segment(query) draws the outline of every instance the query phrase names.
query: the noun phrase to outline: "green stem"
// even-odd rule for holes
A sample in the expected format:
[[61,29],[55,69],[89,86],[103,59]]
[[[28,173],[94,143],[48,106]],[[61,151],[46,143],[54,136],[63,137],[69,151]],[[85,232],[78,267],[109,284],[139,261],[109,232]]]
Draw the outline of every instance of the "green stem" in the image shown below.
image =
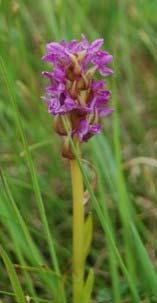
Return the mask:
[[83,292],[84,278],[84,216],[83,195],[84,192],[83,187],[83,181],[81,172],[78,164],[76,160],[72,160],[70,161],[71,167],[72,189],[73,195],[73,303],[80,303],[81,301],[81,297]]

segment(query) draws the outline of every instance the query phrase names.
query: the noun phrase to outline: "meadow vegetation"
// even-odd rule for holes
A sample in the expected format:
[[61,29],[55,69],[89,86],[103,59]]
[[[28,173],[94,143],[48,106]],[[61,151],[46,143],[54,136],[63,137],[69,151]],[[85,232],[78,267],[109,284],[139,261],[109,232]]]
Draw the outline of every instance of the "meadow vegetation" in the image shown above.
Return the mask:
[[[80,163],[86,188],[90,194],[90,199],[86,208],[92,214],[94,221],[94,232],[91,250],[87,262],[87,269],[93,267],[95,275],[93,303],[119,302],[157,302],[157,215],[156,202],[157,162],[156,158],[157,146],[157,92],[156,88],[157,72],[157,20],[156,16],[157,0],[98,0],[42,0],[38,1],[24,0],[0,0],[0,170],[0,269],[0,302],[10,303],[14,302],[57,303],[71,302],[71,261],[72,233],[71,229],[72,213],[70,172],[68,161],[61,158],[60,152],[61,142],[53,129],[53,121],[41,99],[45,82],[40,73],[47,68],[41,59],[45,51],[45,44],[50,41],[79,38],[82,32],[91,40],[102,36],[105,41],[105,48],[115,57],[112,66],[115,74],[107,80],[108,86],[112,91],[112,106],[115,110],[111,117],[105,118],[103,133],[93,138],[83,148],[83,158],[91,162],[97,174],[97,184],[94,190],[92,184],[93,172],[84,164]],[[62,301],[56,286],[61,279],[65,287],[66,301]]]

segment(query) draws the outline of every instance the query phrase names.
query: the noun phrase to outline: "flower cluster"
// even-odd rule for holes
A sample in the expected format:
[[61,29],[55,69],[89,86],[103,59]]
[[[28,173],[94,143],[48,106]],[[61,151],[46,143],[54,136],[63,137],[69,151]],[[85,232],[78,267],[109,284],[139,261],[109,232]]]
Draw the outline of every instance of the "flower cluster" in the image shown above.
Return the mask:
[[50,85],[46,86],[46,93],[44,99],[47,104],[49,113],[55,116],[55,129],[61,136],[67,136],[67,133],[64,127],[61,116],[66,114],[70,127],[71,136],[81,142],[86,141],[94,135],[100,132],[101,130],[100,118],[109,115],[112,111],[112,109],[108,107],[108,102],[112,93],[106,89],[106,83],[102,80],[95,80],[94,76],[96,72],[105,77],[110,75],[114,72],[107,66],[112,60],[112,56],[107,52],[101,49],[103,43],[103,39],[98,39],[89,44],[88,40],[82,35],[81,41],[73,40],[69,42],[63,41],[59,43],[55,42],[48,43],[46,47],[47,51],[46,55],[42,59],[47,62],[53,64],[53,71],[47,71],[43,72],[43,76],[47,77],[50,81]]

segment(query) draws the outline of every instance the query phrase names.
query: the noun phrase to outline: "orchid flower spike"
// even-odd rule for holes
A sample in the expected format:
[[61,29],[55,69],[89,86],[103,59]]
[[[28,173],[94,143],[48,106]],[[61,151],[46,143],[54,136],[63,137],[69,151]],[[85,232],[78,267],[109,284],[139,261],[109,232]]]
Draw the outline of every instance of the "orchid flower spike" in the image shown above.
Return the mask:
[[[47,105],[49,113],[55,117],[55,121],[54,126],[57,133],[67,139],[67,132],[63,124],[62,117],[66,115],[69,123],[70,135],[81,143],[89,140],[92,136],[101,132],[102,127],[99,118],[107,116],[114,110],[108,106],[108,104],[112,92],[108,90],[107,91],[105,81],[93,79],[97,73],[104,77],[111,75],[114,72],[107,65],[112,62],[113,57],[109,53],[101,49],[104,42],[103,39],[97,39],[90,44],[84,35],[82,35],[81,41],[73,40],[69,42],[65,41],[48,43],[46,47],[47,52],[42,59],[47,62],[53,65],[53,71],[43,71],[43,76],[49,79],[50,83],[46,88],[44,99]],[[70,150],[70,147],[66,145],[62,152],[63,156],[71,159],[75,157]]]

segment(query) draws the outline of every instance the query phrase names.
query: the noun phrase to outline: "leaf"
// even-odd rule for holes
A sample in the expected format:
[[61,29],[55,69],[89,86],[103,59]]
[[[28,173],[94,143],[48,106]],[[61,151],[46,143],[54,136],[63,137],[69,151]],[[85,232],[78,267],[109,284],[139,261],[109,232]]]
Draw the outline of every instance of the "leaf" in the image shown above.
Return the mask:
[[91,301],[91,296],[93,288],[94,280],[94,272],[92,268],[90,268],[85,284],[83,294],[83,303],[90,303]]
[[156,297],[157,293],[157,275],[150,260],[147,252],[144,246],[136,229],[132,223],[131,226],[134,239],[135,246],[137,253],[138,263],[139,269],[139,273],[141,273],[142,277],[142,284],[144,287],[144,291],[146,288],[148,292],[152,294],[153,293]]
[[92,214],[90,213],[87,218],[85,222],[84,233],[84,258],[85,260],[89,252],[92,240],[93,230],[93,221]]
[[4,263],[9,276],[13,290],[16,296],[16,301],[19,303],[26,303],[25,297],[21,286],[17,275],[13,265],[5,251],[2,247],[1,245],[0,248],[0,254],[2,258]]

